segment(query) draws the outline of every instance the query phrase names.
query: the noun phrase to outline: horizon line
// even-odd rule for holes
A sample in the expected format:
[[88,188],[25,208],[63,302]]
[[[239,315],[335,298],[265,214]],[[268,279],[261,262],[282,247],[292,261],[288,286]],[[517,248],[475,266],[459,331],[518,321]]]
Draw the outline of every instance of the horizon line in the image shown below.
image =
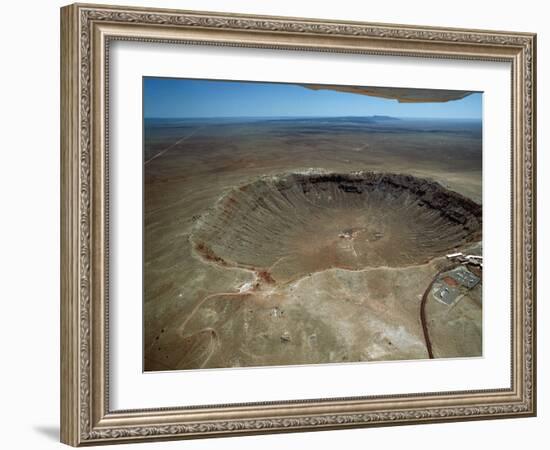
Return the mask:
[[227,119],[249,119],[253,118],[262,119],[289,119],[293,118],[297,119],[306,118],[348,118],[373,118],[378,117],[398,119],[415,119],[450,120],[482,120],[482,117],[444,117],[422,116],[398,116],[378,114],[372,115],[336,115],[332,116],[320,115],[291,115],[285,116],[275,115],[271,116],[267,115],[249,116],[200,116],[195,117],[185,116],[143,116],[143,120],[158,119],[186,120]]

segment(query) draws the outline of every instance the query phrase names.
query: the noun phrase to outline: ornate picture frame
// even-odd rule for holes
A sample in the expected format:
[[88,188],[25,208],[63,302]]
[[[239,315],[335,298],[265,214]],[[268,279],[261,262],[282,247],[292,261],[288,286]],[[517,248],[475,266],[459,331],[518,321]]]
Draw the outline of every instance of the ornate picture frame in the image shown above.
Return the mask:
[[[71,446],[298,431],[534,416],[536,412],[536,201],[536,35],[528,33],[426,27],[263,16],[75,4],[61,8],[61,441]],[[510,358],[511,384],[508,388],[379,396],[264,402],[206,406],[112,411],[109,399],[109,238],[109,152],[108,69],[110,44],[116,40],[293,50],[452,59],[471,61],[503,61],[511,64],[512,184],[511,353]]]

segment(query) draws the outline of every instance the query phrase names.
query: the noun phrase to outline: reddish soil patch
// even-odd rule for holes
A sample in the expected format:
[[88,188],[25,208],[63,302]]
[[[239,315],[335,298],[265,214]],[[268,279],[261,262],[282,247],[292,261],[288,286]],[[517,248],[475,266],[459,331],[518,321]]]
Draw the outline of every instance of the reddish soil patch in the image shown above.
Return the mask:
[[227,262],[222,258],[215,254],[213,250],[202,242],[200,242],[195,246],[196,250],[202,254],[207,260],[215,262],[225,266],[227,265]]
[[263,270],[258,272],[258,276],[260,280],[269,284],[274,284],[275,282],[275,280],[267,270]]

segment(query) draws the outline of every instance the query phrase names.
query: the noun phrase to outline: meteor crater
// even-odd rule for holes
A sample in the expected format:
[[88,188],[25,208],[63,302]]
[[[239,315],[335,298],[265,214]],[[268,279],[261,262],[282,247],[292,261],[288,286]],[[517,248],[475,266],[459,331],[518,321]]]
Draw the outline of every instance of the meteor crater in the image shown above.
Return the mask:
[[402,267],[423,264],[467,243],[481,239],[482,223],[482,207],[475,202],[432,181],[407,175],[369,172],[331,173],[309,171],[262,177],[227,193],[209,211],[197,220],[190,238],[195,250],[203,258],[217,265],[247,268],[261,273],[264,280],[270,283],[284,282],[331,268],[354,270],[378,267]]

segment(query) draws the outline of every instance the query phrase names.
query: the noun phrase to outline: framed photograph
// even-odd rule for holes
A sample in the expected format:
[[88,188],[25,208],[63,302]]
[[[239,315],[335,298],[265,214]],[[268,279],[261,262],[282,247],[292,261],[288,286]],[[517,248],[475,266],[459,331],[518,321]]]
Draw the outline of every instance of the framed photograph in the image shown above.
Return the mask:
[[62,236],[61,261],[61,441],[74,446],[98,444],[532,416],[536,414],[535,215],[535,142],[536,35],[529,33],[458,29],[75,4],[61,9],[61,214]]

